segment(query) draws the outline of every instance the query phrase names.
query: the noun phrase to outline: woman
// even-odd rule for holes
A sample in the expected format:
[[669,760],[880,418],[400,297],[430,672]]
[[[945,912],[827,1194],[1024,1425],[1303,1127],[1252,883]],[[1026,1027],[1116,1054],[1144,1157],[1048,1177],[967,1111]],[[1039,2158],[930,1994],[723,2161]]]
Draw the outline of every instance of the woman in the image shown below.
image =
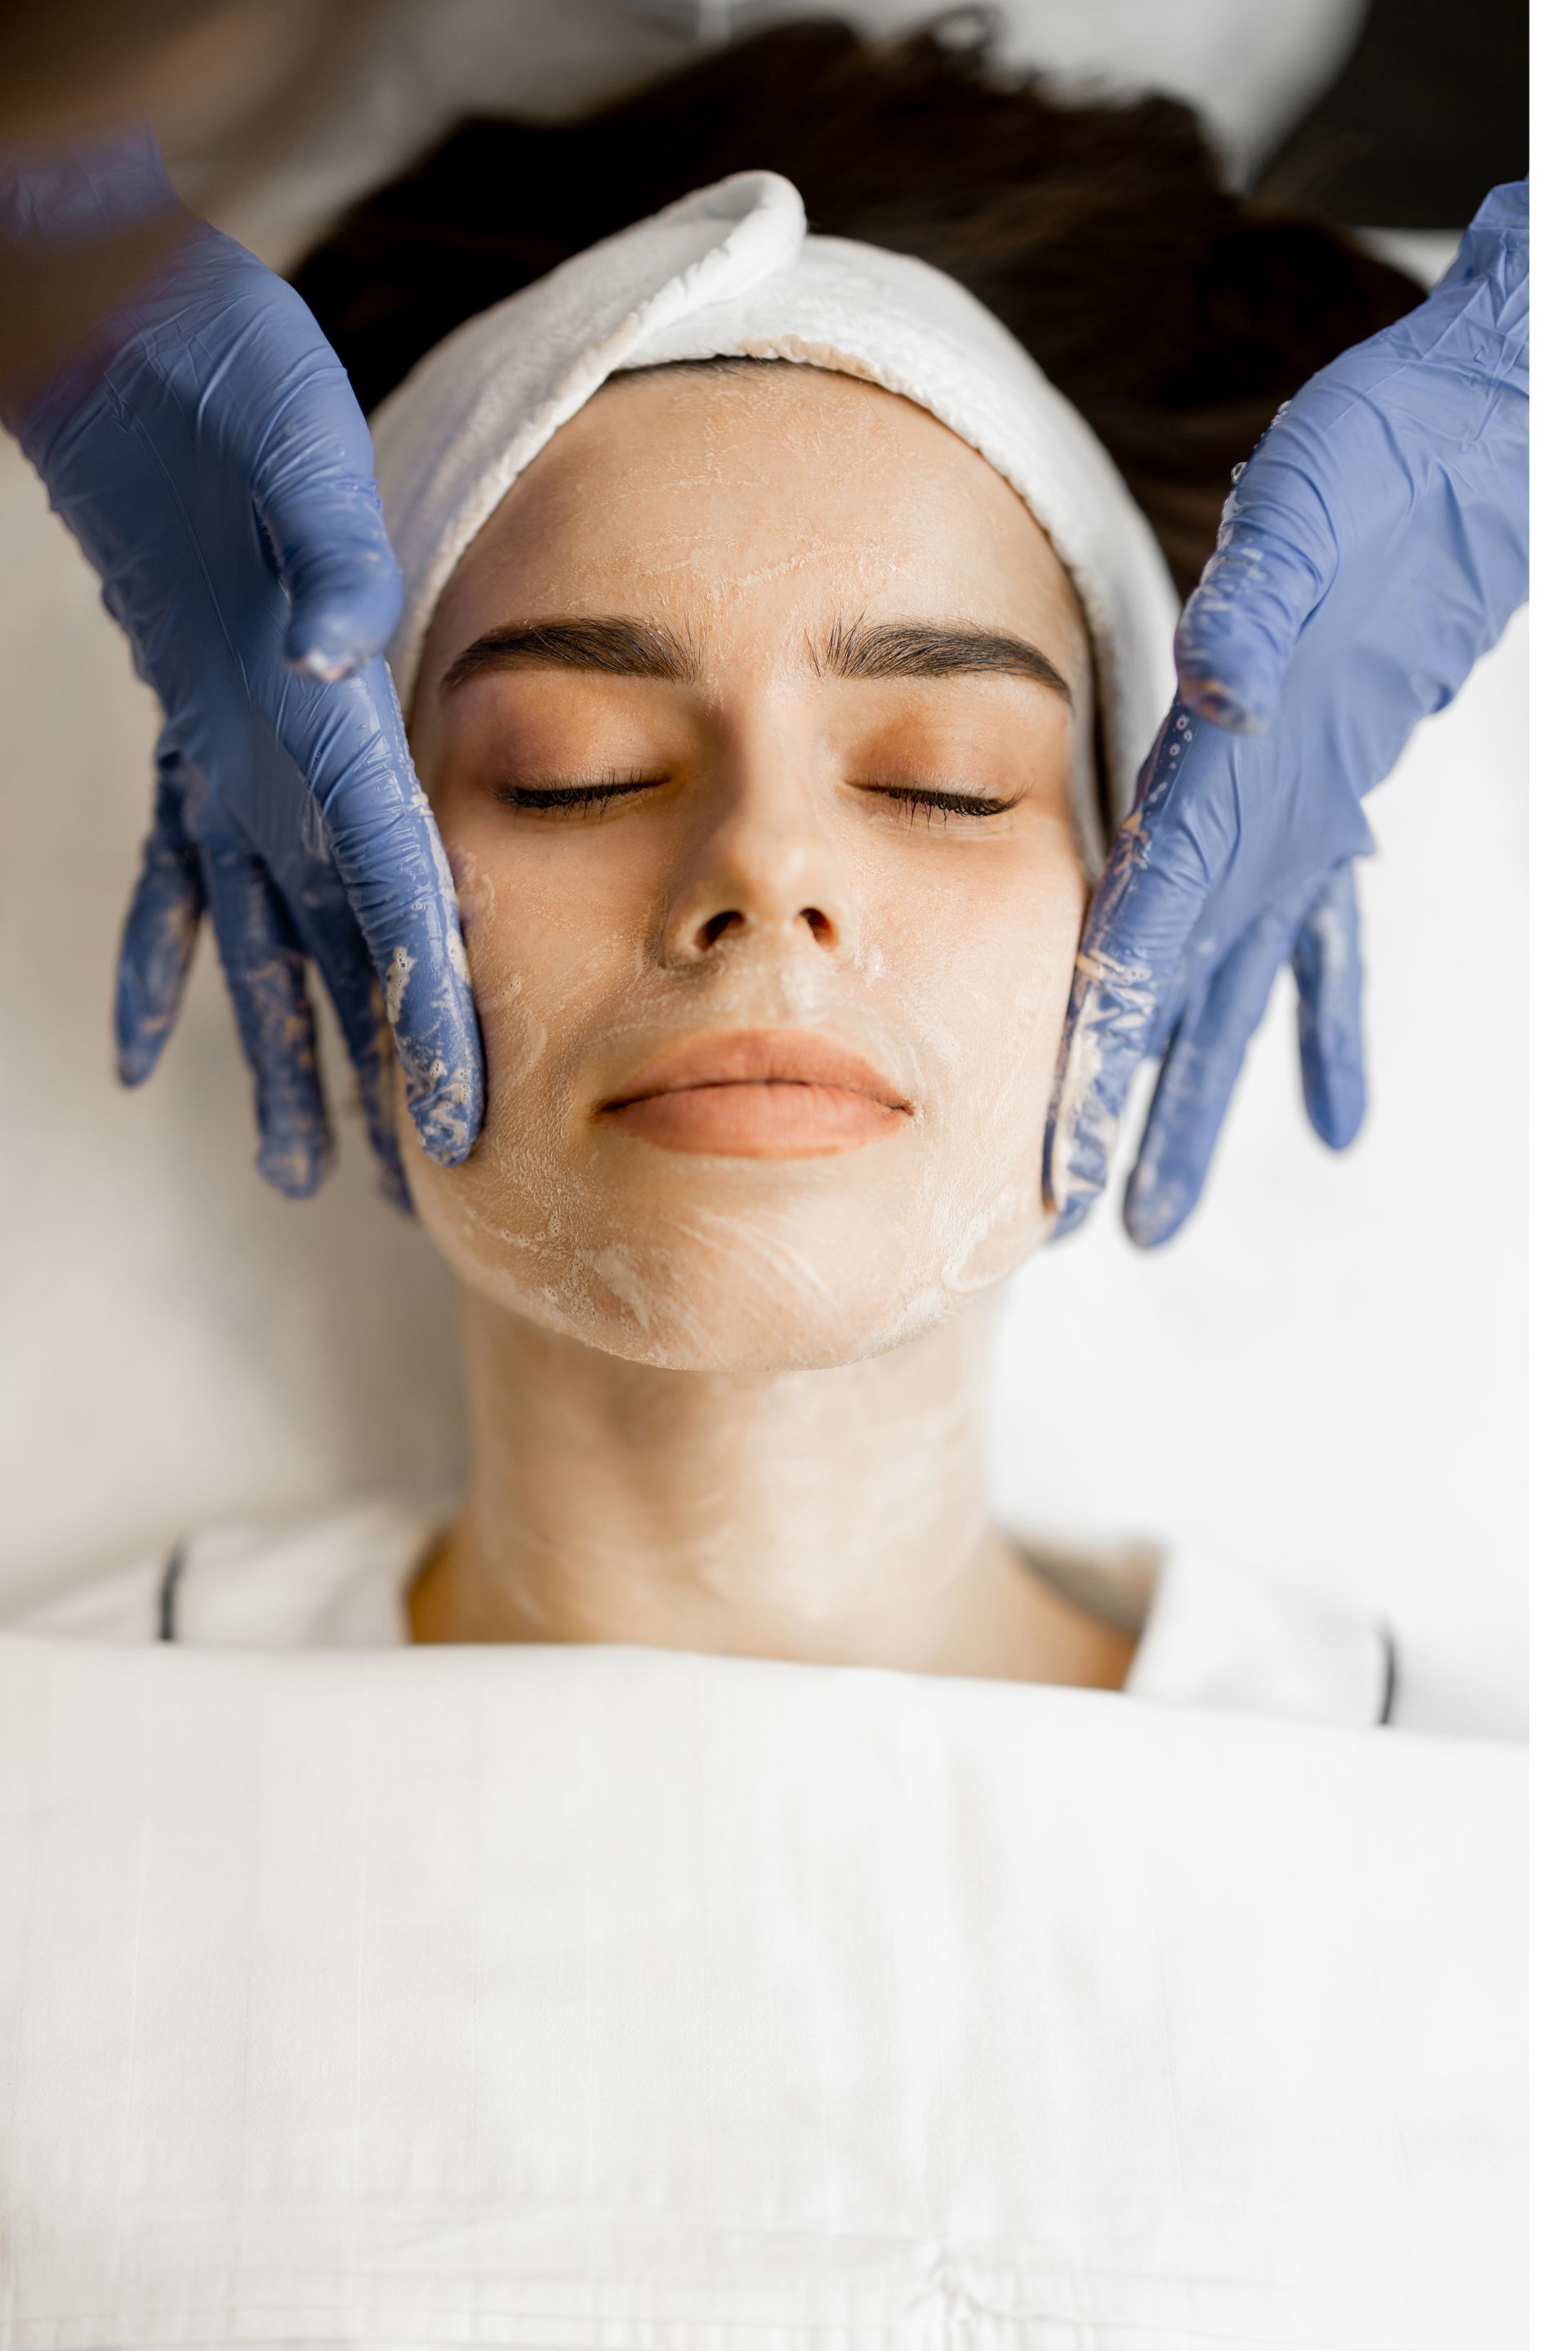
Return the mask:
[[[1041,1561],[987,1522],[975,1417],[985,1298],[1042,1236],[1040,1144],[1085,894],[1166,695],[1171,595],[1147,530],[1093,441],[1008,336],[948,279],[873,246],[808,242],[793,189],[754,173],[601,248],[443,343],[378,418],[378,457],[410,600],[392,664],[458,883],[492,1090],[484,1143],[460,1170],[402,1155],[419,1213],[464,1285],[475,1444],[468,1495],[455,1520],[392,1506],[277,1540],[219,1539],[34,1617],[35,1625],[223,1642],[607,1641],[1116,1688],[1372,1722],[1390,1718],[1393,1660],[1374,1628],[1166,1571],[1147,1628],[1150,1563]],[[818,62],[816,104],[793,118],[808,162],[910,121],[955,182],[930,211],[1003,309],[1021,308],[1145,487],[1169,555],[1211,538],[1220,413],[1190,367],[1191,415],[1173,429],[1167,327],[1132,339],[1070,298],[1123,203],[1114,144],[1186,193],[1150,225],[1214,278],[1224,253],[1271,236],[1239,218],[1172,109],[1058,110],[931,39],[881,57],[831,27],[769,37],[639,108],[674,146],[720,89],[773,89],[782,51]],[[407,363],[411,321],[454,306],[411,262],[383,267],[412,207],[449,235],[454,176],[439,162],[370,208],[304,276],[359,377]],[[1400,285],[1311,231],[1274,239],[1327,277],[1316,326],[1326,350],[1346,341],[1347,287],[1371,327]],[[383,247],[342,320],[321,293],[365,240]],[[1009,184],[1006,127],[1056,145],[1033,183]],[[495,131],[519,152],[579,141],[580,193],[603,136]],[[659,181],[630,133],[612,206]],[[1281,389],[1278,360],[1232,371],[1265,410]],[[1006,204],[1036,231],[998,265]],[[528,279],[504,234],[486,266]],[[916,241],[885,202],[888,244]]]

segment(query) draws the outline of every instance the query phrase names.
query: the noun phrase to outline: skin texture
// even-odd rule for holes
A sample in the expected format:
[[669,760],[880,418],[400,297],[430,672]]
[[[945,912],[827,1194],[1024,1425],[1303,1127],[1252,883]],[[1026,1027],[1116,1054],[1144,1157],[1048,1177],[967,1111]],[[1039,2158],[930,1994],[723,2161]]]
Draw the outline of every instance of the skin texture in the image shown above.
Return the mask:
[[[404,1167],[419,1212],[465,1290],[476,1450],[465,1512],[412,1599],[416,1638],[609,1639],[1028,1677],[1119,1681],[1125,1646],[1067,1607],[985,1522],[974,1413],[984,1298],[1043,1234],[1040,1149],[1086,891],[1070,810],[1092,756],[1089,652],[1073,593],[1046,539],[999,476],[925,412],[852,379],[779,365],[655,371],[609,383],[535,460],[467,554],[436,611],[412,714],[412,740],[455,872],[490,1079],[486,1125],[465,1165],[437,1168],[407,1135]],[[748,1082],[651,1095],[660,1067],[688,1072]],[[920,791],[1008,807],[989,815],[910,799]],[[560,807],[526,803],[589,787],[600,797]],[[511,653],[471,647],[542,628]]]

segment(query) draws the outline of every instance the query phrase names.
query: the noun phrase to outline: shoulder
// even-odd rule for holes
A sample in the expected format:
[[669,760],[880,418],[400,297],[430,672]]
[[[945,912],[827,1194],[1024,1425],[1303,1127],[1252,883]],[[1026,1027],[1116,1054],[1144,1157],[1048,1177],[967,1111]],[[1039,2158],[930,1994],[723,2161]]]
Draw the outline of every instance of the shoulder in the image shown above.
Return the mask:
[[6,1615],[5,1629],[107,1643],[139,1643],[160,1638],[160,1598],[168,1563],[167,1556],[154,1555],[89,1580],[61,1593]]
[[1153,1595],[1126,1687],[1130,1695],[1156,1701],[1185,1702],[1349,1728],[1387,1726],[1395,1719],[1398,1677],[1395,1639],[1386,1625],[1335,1598],[1255,1575],[1226,1571],[1179,1556],[1165,1563]]
[[281,1521],[225,1524],[182,1537],[162,1552],[98,1578],[9,1619],[9,1630],[112,1644],[165,1640],[197,1646],[241,1647],[383,1646],[407,1640],[402,1595],[440,1525],[442,1512],[429,1500],[382,1495],[330,1511]]
[[1394,1720],[1399,1677],[1394,1636],[1378,1620],[1327,1595],[1138,1544],[1099,1550],[1030,1541],[1020,1545],[1032,1565],[1078,1607],[1138,1637],[1124,1688],[1134,1699],[1256,1713],[1343,1727],[1373,1727]]

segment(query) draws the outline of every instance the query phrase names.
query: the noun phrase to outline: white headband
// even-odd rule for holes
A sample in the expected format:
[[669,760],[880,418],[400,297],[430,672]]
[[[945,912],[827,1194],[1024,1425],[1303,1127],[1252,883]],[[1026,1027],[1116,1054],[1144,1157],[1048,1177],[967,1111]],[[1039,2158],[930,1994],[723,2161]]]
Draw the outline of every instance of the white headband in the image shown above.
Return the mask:
[[[864,245],[808,235],[801,197],[785,178],[764,172],[737,174],[601,243],[457,329],[425,357],[372,420],[389,535],[404,574],[406,603],[388,656],[400,695],[410,698],[434,606],[464,553],[536,454],[612,374],[627,369],[728,356],[793,361],[860,377],[925,408],[992,465],[1046,529],[1077,590],[1093,644],[1107,787],[1115,820],[1131,806],[1137,772],[1174,692],[1175,592],[1154,536],[1102,444],[1008,330],[955,280],[918,260]],[[1097,810],[1079,811],[1096,863],[1103,852]]]

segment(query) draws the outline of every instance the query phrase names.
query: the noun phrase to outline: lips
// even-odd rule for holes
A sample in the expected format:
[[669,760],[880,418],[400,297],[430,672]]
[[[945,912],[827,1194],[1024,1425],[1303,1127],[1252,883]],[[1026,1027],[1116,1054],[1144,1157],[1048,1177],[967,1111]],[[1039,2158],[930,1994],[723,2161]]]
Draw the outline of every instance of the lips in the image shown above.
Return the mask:
[[771,1159],[832,1155],[888,1136],[912,1114],[912,1105],[867,1059],[820,1031],[788,1029],[741,1031],[695,1040],[654,1059],[601,1106],[605,1121],[657,1146],[676,1152]]

